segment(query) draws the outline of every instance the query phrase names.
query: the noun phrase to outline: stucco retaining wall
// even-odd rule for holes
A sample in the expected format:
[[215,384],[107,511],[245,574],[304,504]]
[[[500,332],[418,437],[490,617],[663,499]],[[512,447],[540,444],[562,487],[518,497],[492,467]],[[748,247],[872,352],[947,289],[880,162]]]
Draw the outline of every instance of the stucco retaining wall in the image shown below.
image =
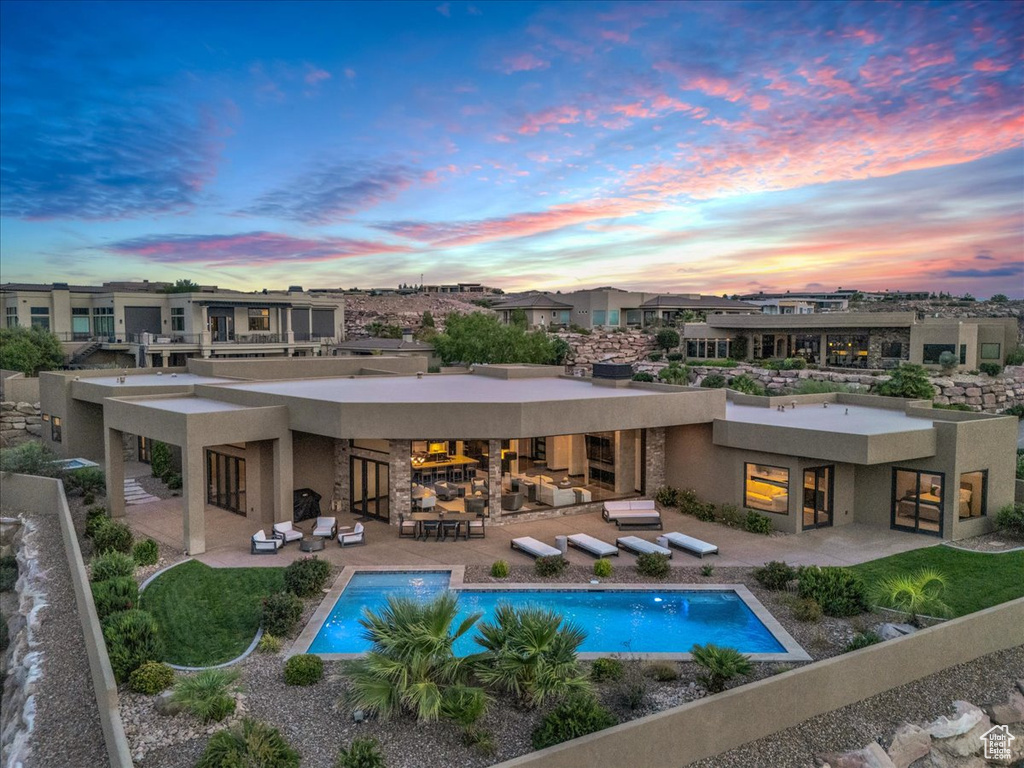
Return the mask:
[[1024,597],[897,639],[795,669],[785,673],[501,763],[497,768],[575,768],[586,765],[634,765],[649,768],[677,768],[794,726],[806,720],[991,653],[1024,644]]
[[120,714],[118,692],[92,596],[88,578],[62,484],[59,480],[25,475],[5,474],[0,489],[0,508],[33,512],[43,518],[56,514],[70,568],[78,612],[82,627],[100,719],[111,768],[131,768],[133,763]]

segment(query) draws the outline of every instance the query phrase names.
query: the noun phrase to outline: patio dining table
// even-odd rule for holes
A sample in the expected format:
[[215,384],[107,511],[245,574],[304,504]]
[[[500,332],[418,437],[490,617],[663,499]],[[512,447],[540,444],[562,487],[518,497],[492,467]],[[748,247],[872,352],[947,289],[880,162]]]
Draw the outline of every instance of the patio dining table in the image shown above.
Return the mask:
[[461,530],[464,538],[468,540],[469,536],[469,523],[477,519],[478,515],[471,513],[447,512],[414,512],[408,518],[416,523],[416,533],[415,538],[424,540],[428,538],[430,529],[437,530],[437,535],[440,540],[447,539],[446,529],[454,527],[454,537],[457,541]]

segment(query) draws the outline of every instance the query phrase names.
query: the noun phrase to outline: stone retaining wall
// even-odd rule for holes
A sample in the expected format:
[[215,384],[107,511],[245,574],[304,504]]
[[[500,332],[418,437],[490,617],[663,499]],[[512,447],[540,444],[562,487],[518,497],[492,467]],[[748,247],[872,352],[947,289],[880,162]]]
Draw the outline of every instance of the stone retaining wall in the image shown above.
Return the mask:
[[589,334],[562,332],[554,334],[569,344],[572,352],[566,362],[586,371],[591,370],[594,363],[606,362],[640,364],[657,348],[652,334],[645,333],[638,330],[614,331],[595,330]]
[[43,431],[40,402],[31,403],[27,402],[3,401],[0,405],[0,438],[6,444],[11,441],[30,435],[37,437],[42,436]]

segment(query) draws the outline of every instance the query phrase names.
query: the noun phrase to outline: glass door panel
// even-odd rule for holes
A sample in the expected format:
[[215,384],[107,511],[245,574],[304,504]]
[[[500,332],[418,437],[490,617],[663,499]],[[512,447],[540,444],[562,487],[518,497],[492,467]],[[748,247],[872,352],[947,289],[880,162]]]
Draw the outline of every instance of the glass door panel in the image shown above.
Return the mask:
[[351,510],[355,513],[385,520],[389,519],[389,464],[352,456],[350,464],[351,492]]
[[832,526],[833,522],[833,487],[834,465],[805,469],[804,476],[803,529]]

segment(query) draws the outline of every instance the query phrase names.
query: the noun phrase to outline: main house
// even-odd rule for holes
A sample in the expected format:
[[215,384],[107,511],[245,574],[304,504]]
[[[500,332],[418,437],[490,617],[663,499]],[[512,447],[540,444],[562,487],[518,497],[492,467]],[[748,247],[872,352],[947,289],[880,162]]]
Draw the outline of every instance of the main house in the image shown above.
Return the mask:
[[[617,380],[572,378],[545,366],[478,366],[466,373],[424,374],[425,358],[373,356],[251,360],[189,360],[186,368],[126,372],[80,371],[41,373],[41,397],[48,445],[67,458],[81,457],[104,463],[110,490],[122,487],[125,460],[144,459],[156,440],[178,448],[183,480],[183,542],[188,553],[207,549],[206,515],[235,513],[251,520],[253,529],[291,518],[294,490],[312,488],[333,511],[355,513],[393,525],[419,507],[485,514],[493,524],[595,510],[606,500],[652,495],[663,485],[694,488],[703,499],[762,512],[777,529],[791,533],[856,522],[956,540],[990,530],[995,511],[1013,500],[1016,420],[1011,417],[933,410],[930,403],[848,394],[761,398],[714,390]],[[125,514],[123,495],[113,491],[108,497],[113,516]]]
[[72,366],[106,364],[138,368],[180,366],[191,358],[306,356],[330,354],[331,345],[344,339],[344,302],[340,293],[308,292],[297,286],[281,291],[249,293],[199,286],[191,292],[167,292],[173,285],[166,283],[137,282],[133,283],[105,283],[100,286],[12,283],[0,285],[6,327],[41,327],[60,337]]

